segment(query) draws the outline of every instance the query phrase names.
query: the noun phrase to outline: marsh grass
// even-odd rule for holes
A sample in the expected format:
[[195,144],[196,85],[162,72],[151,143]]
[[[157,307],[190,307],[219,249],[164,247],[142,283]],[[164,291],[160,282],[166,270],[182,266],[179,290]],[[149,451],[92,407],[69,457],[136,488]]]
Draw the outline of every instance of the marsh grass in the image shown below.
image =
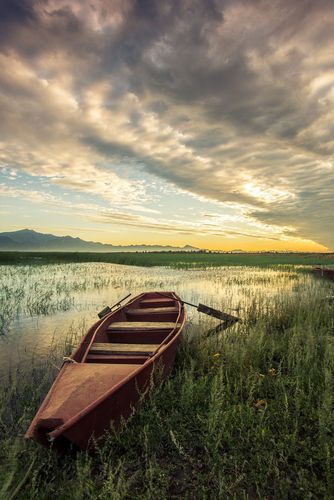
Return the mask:
[[111,287],[119,288],[118,279],[111,270],[101,269],[101,264],[79,264],[70,266],[66,264],[58,264],[43,266],[26,265],[22,266],[0,266],[0,285],[1,289],[0,302],[0,334],[7,334],[11,324],[16,318],[23,317],[45,316],[54,314],[59,311],[69,311],[75,306],[75,297],[88,292],[97,291]]
[[14,491],[17,498],[59,499],[116,498],[333,498],[334,484],[334,428],[333,405],[334,363],[333,307],[323,300],[326,290],[316,283],[300,289],[298,295],[277,297],[264,306],[259,302],[251,303],[244,313],[244,321],[222,335],[204,339],[205,324],[191,326],[185,336],[171,376],[164,384],[155,387],[150,397],[120,432],[110,431],[95,457],[85,453],[61,457],[32,443],[25,443],[22,437],[30,420],[53,379],[62,354],[68,352],[73,341],[73,328],[65,345],[54,346],[48,359],[40,363],[36,358],[25,373],[18,371],[1,393],[1,498],[10,498]]
[[[106,295],[110,304],[131,292],[138,293],[152,289],[176,290],[186,300],[195,302],[199,300],[211,303],[212,299],[218,302],[214,305],[219,308],[239,307],[241,302],[247,302],[265,291],[277,291],[290,289],[301,281],[310,279],[310,275],[301,273],[297,267],[289,266],[261,269],[263,268],[237,266],[202,269],[196,268],[189,270],[158,267],[152,268],[125,266],[104,263],[74,263],[70,264],[26,265],[0,266],[0,335],[6,335],[10,332],[12,323],[17,319],[54,315],[59,312],[87,310],[87,305],[96,300],[96,307],[101,308],[102,295]],[[223,299],[223,303],[219,303],[219,297]]]
[[98,262],[151,267],[156,266],[167,266],[179,269],[187,269],[196,267],[239,266],[257,266],[264,267],[281,265],[286,266],[334,266],[334,253],[326,253],[249,253],[233,254],[198,252],[119,252],[105,253],[83,252],[0,252],[0,263],[4,265],[12,264],[35,265],[62,263]]

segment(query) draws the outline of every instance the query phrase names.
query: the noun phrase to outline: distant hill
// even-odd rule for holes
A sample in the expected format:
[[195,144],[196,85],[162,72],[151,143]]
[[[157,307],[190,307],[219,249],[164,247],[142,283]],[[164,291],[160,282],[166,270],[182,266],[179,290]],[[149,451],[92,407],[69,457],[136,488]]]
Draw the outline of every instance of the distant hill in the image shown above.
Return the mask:
[[155,245],[140,245],[118,246],[110,244],[104,244],[97,242],[91,242],[69,236],[57,236],[50,234],[44,234],[28,229],[25,229],[17,231],[0,233],[0,251],[29,251],[68,252],[102,252],[157,251],[196,251],[198,248],[187,245],[183,247],[179,247]]

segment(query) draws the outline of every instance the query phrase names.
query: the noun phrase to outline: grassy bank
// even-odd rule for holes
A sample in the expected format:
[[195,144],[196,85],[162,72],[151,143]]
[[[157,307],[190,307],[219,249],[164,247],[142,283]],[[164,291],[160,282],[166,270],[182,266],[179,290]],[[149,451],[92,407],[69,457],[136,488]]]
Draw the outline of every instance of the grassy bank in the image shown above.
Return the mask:
[[316,266],[320,265],[329,266],[334,266],[334,254],[287,253],[231,254],[209,253],[169,252],[132,252],[110,253],[93,253],[75,252],[71,253],[63,252],[0,252],[0,264],[41,264],[64,263],[97,262],[112,263],[128,265],[147,266],[169,266],[177,268],[214,266],[263,266],[286,265]]
[[163,386],[155,388],[151,397],[120,434],[111,431],[99,454],[93,457],[83,454],[62,458],[31,443],[25,443],[21,437],[54,376],[62,354],[68,352],[74,340],[71,332],[66,343],[52,348],[50,358],[41,364],[37,359],[23,372],[19,366],[0,392],[0,464],[0,495],[4,498],[38,498],[80,499],[85,498],[297,498],[333,498],[334,484],[334,428],[333,405],[334,365],[333,307],[323,299],[331,288],[330,283],[323,287],[315,280],[296,296],[278,296],[266,309],[259,303],[251,303],[244,313],[244,323],[234,327],[224,336],[203,340],[204,323],[200,331],[190,327],[182,345],[172,375]]

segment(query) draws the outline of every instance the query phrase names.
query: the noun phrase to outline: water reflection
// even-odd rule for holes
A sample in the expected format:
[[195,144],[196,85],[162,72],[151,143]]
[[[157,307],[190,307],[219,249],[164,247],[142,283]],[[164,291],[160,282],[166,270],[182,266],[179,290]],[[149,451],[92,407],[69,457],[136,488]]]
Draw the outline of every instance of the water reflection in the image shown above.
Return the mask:
[[[288,271],[281,269],[268,269],[245,267],[224,267],[203,269],[181,270],[166,268],[148,268],[101,263],[85,263],[41,266],[0,266],[1,275],[0,284],[3,293],[0,300],[1,322],[3,333],[0,337],[0,368],[4,370],[30,359],[33,352],[37,356],[46,356],[49,352],[52,339],[61,339],[66,336],[71,327],[83,331],[97,319],[97,312],[107,305],[115,303],[130,292],[134,296],[142,292],[153,290],[174,290],[185,300],[196,304],[200,302],[231,313],[236,308],[241,317],[254,301],[266,303],[272,299],[275,295],[297,293],[301,286],[311,285],[311,277],[292,268]],[[202,321],[196,310],[188,308],[189,321],[196,325]]]

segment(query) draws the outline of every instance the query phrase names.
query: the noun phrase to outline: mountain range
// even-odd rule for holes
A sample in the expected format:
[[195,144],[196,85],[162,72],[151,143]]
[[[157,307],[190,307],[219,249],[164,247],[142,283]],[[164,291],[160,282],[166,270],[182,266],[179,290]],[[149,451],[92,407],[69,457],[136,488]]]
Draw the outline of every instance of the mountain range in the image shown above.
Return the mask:
[[86,241],[77,237],[65,236],[57,236],[50,234],[40,233],[30,229],[22,229],[22,230],[11,232],[4,232],[0,233],[0,251],[30,251],[67,252],[120,252],[153,251],[195,251],[200,249],[187,245],[183,247],[179,247],[155,245],[138,245],[120,246],[109,244],[105,244],[97,242]]

